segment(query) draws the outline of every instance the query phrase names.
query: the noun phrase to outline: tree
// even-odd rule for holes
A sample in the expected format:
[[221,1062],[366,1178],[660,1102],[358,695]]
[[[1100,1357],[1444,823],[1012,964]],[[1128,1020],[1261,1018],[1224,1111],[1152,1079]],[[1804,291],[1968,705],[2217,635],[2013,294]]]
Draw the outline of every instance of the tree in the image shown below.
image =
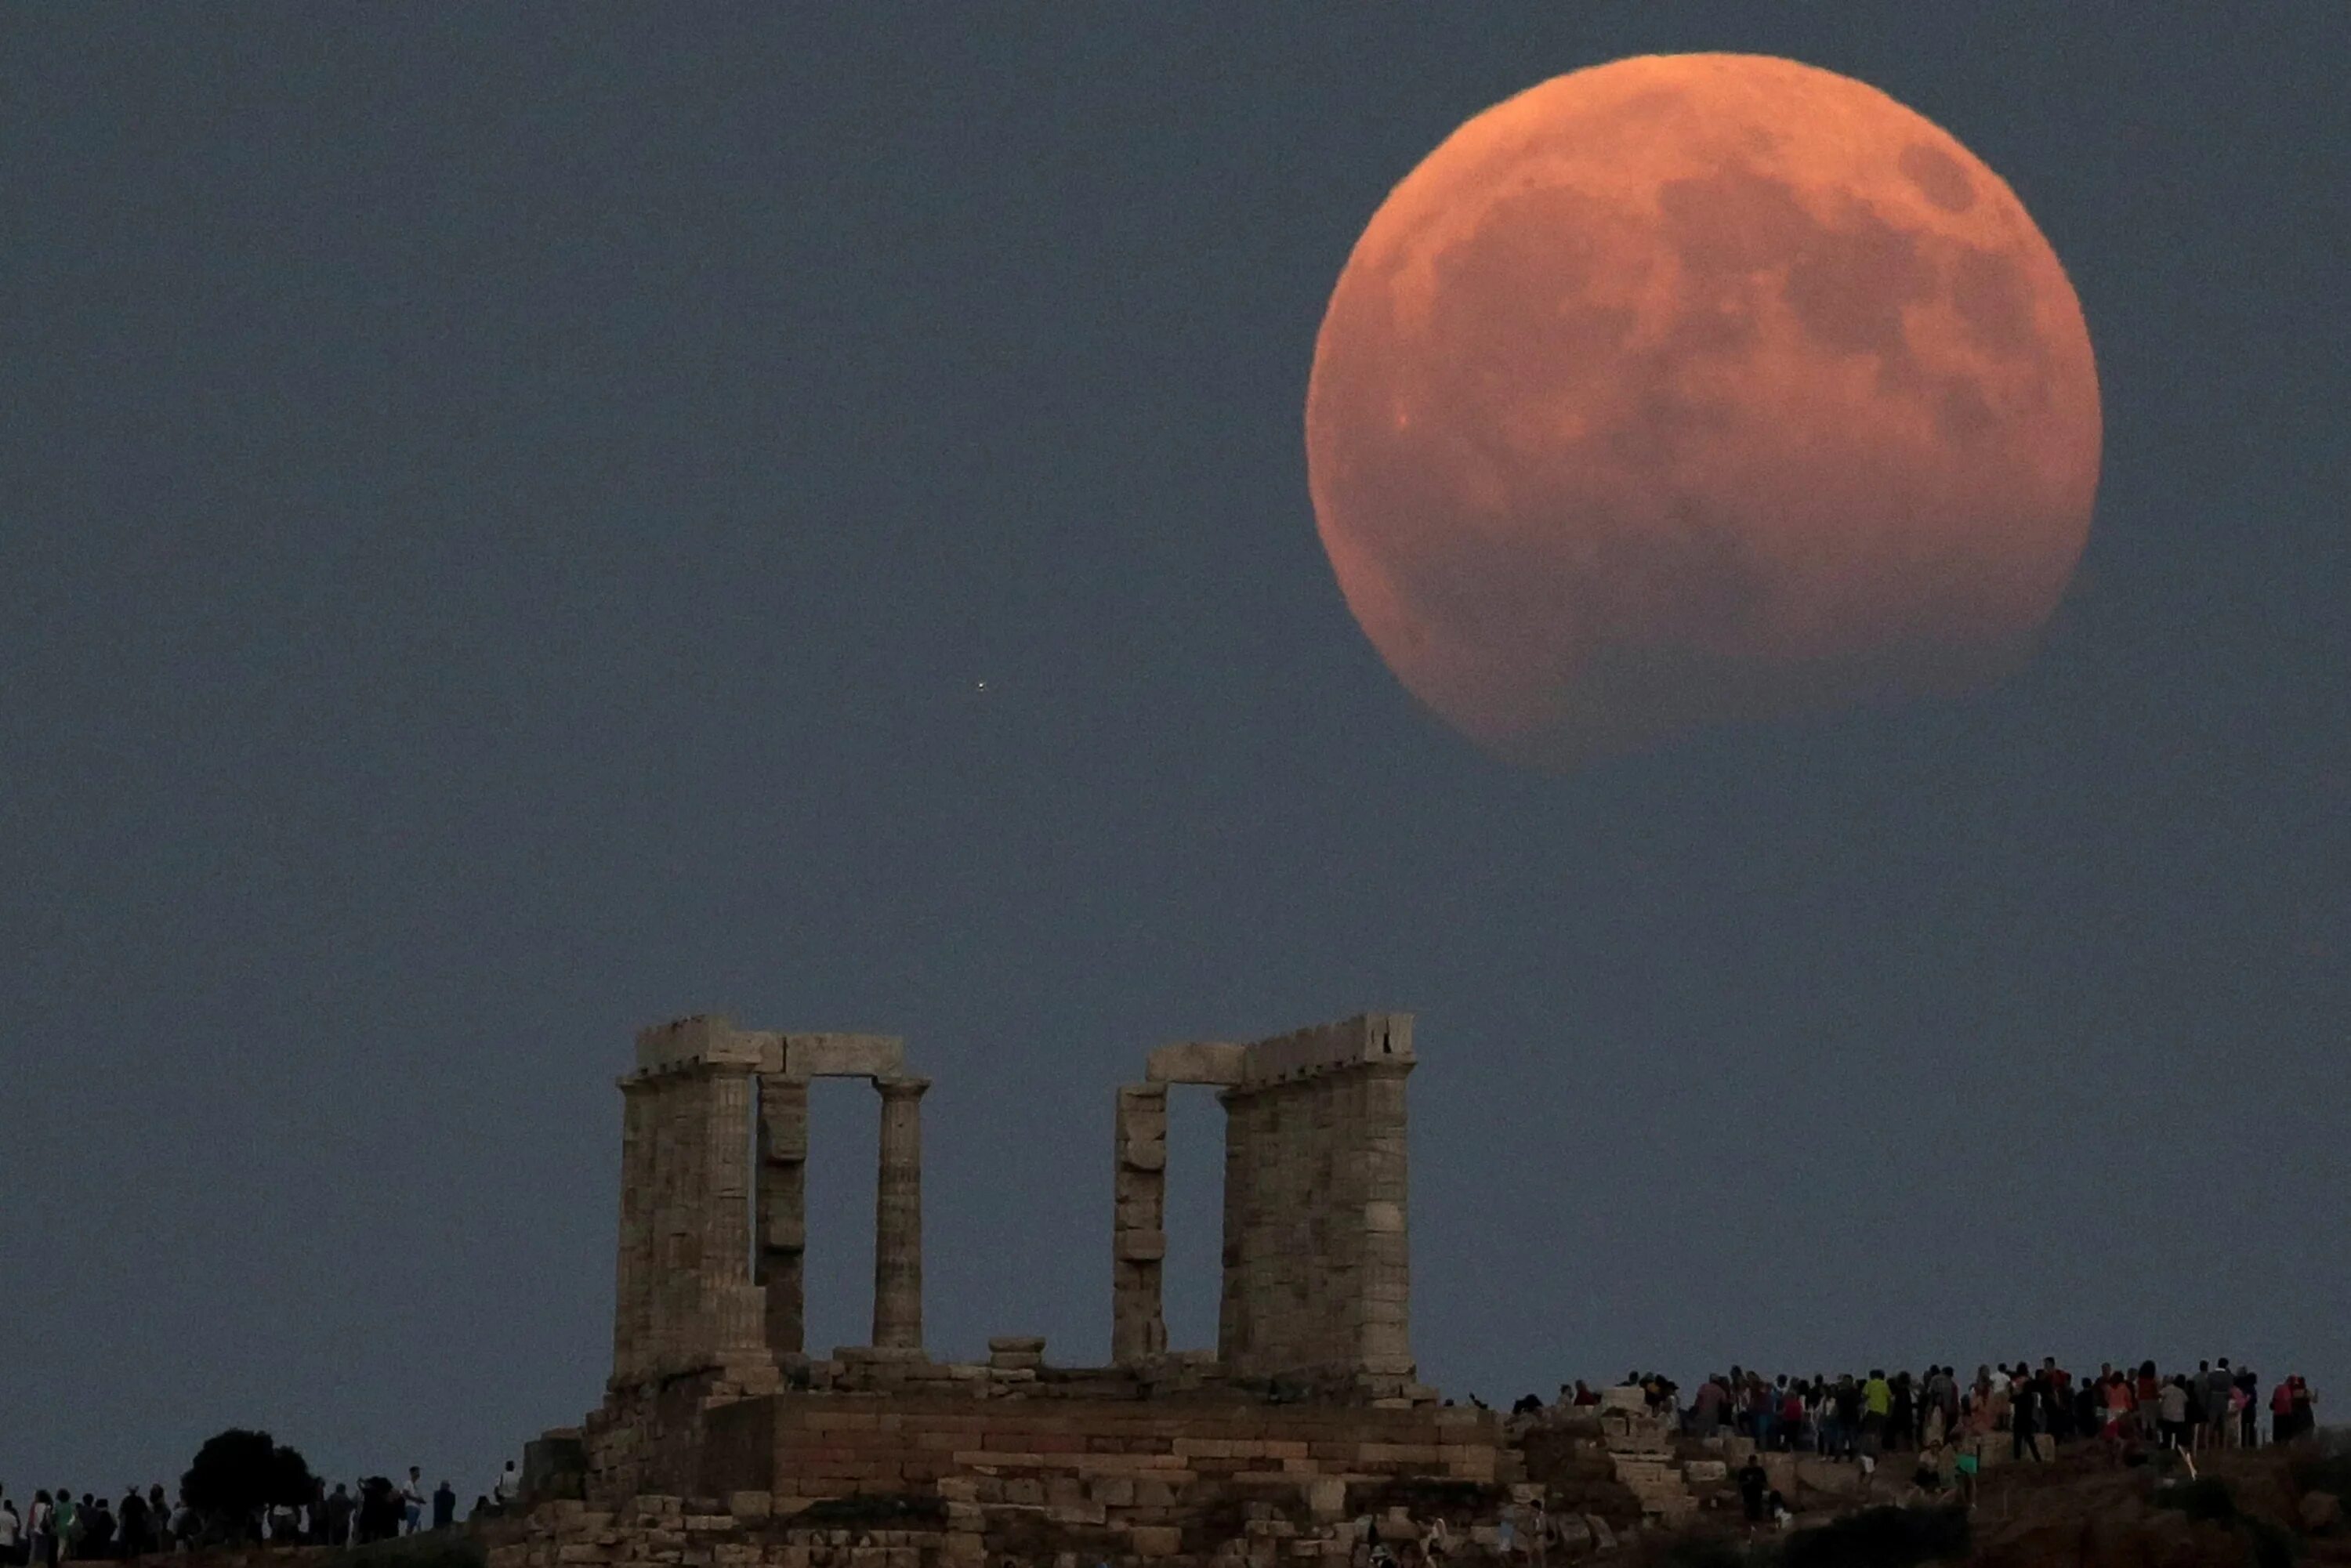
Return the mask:
[[208,1533],[238,1537],[252,1535],[262,1511],[277,1505],[299,1508],[311,1500],[317,1484],[304,1458],[295,1448],[276,1443],[268,1432],[232,1428],[204,1442],[180,1482],[182,1500],[207,1523]]

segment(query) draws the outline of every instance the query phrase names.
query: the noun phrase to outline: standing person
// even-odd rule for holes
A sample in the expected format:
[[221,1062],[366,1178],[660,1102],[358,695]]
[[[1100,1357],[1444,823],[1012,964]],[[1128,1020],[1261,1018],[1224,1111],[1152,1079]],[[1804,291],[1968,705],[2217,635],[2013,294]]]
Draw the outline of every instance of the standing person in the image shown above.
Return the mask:
[[1861,1426],[1863,1452],[1875,1458],[1884,1447],[1892,1403],[1892,1388],[1881,1369],[1873,1369],[1862,1389],[1863,1411]]
[[0,1494],[0,1562],[13,1566],[20,1562],[19,1548],[24,1540],[24,1522],[12,1500]]
[[2040,1457],[2037,1440],[2041,1418],[2041,1395],[2038,1381],[2027,1379],[2018,1386],[2011,1406],[2011,1460],[2016,1461]]
[[2259,1375],[2253,1369],[2246,1365],[2239,1369],[2234,1385],[2240,1397],[2232,1402],[2238,1413],[2240,1427],[2240,1447],[2250,1449],[2259,1446]]
[[457,1497],[450,1481],[444,1479],[432,1494],[433,1518],[433,1529],[436,1531],[447,1530],[454,1523]]
[[350,1544],[350,1536],[354,1504],[345,1484],[338,1481],[324,1504],[327,1544],[336,1547],[345,1547]]
[[1726,1392],[1719,1375],[1710,1373],[1702,1382],[1694,1397],[1692,1411],[1693,1434],[1702,1441],[1715,1437],[1719,1431]]
[[2279,1382],[2269,1399],[2272,1416],[2272,1443],[2283,1444],[2292,1441],[2297,1435],[2294,1419],[2294,1400],[2291,1378]]
[[2204,1375],[2204,1401],[2207,1416],[2209,1446],[2216,1449],[2230,1447],[2234,1438],[2233,1379],[2228,1357],[2220,1357],[2214,1367]]
[[409,1468],[408,1479],[399,1494],[402,1511],[402,1534],[413,1534],[423,1528],[425,1504],[425,1496],[421,1480],[421,1468],[413,1465]]
[[145,1555],[150,1549],[150,1532],[145,1501],[135,1486],[127,1487],[116,1512],[121,1555],[127,1559]]
[[2159,1390],[2157,1411],[2159,1437],[2162,1447],[2178,1450],[2187,1446],[2189,1422],[2189,1390],[2185,1375],[2176,1375]]
[[1863,1398],[1861,1389],[1850,1374],[1841,1375],[1834,1395],[1835,1414],[1840,1428],[1841,1457],[1854,1458],[1862,1421]]
[[37,1490],[29,1509],[26,1523],[28,1561],[36,1568],[52,1568],[57,1561],[54,1506],[47,1490]]
[[57,1492],[54,1511],[55,1545],[52,1563],[69,1561],[77,1556],[81,1532],[78,1506],[75,1502],[69,1489],[60,1488]]
[[1765,1516],[1764,1509],[1769,1479],[1759,1454],[1751,1452],[1738,1474],[1738,1484],[1746,1518],[1750,1524],[1761,1524]]
[[1916,1445],[1917,1406],[1915,1399],[1911,1375],[1905,1371],[1895,1375],[1890,1383],[1891,1394],[1889,1411],[1889,1447],[1899,1452]]

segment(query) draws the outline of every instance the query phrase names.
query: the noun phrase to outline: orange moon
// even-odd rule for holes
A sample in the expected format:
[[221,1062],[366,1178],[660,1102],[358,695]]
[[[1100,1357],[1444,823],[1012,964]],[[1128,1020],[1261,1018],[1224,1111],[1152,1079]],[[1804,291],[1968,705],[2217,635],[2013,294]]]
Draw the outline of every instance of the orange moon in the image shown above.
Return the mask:
[[1825,70],[1763,56],[1693,55],[1629,58],[1551,79],[1469,120],[1406,177],[1374,214],[1340,276],[1317,340],[1306,412],[1309,480],[1320,534],[1353,614],[1414,695],[1494,754],[1547,768],[1646,747],[1694,727],[1982,686],[2029,659],[2086,542],[2100,464],[2101,413],[2095,362],[2079,303],[2053,250],[2009,186],[1949,133],[1872,87]]

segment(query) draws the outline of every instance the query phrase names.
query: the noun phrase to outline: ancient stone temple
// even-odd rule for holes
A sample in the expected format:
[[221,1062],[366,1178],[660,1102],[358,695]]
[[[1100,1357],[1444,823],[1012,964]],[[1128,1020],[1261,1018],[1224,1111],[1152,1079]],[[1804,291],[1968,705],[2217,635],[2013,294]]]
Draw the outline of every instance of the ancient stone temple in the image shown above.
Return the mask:
[[[590,1518],[653,1520],[695,1498],[706,1528],[754,1532],[771,1546],[828,1508],[906,1509],[932,1522],[915,1557],[972,1563],[1009,1542],[1123,1560],[1196,1556],[1246,1508],[1330,1521],[1355,1502],[1421,1483],[1489,1489],[1515,1479],[1489,1412],[1447,1408],[1416,1376],[1410,1348],[1405,1083],[1415,1063],[1409,1016],[1374,1013],[1250,1043],[1186,1041],[1149,1052],[1140,1081],[1117,1090],[1112,1133],[1110,1365],[1056,1367],[1037,1337],[996,1338],[984,1363],[935,1361],[924,1346],[921,1078],[891,1036],[743,1030],[716,1016],[684,1019],[639,1034],[634,1071],[622,1079],[623,1148],[613,1362],[604,1400],[580,1434],[534,1444],[534,1472],[571,1476]],[[810,1082],[842,1076],[867,1079],[882,1099],[872,1343],[818,1355],[804,1343],[805,1198]],[[1213,1087],[1225,1111],[1223,1275],[1216,1349],[1170,1353],[1162,1309],[1168,1092],[1178,1084]],[[566,1562],[635,1561],[566,1538]]]

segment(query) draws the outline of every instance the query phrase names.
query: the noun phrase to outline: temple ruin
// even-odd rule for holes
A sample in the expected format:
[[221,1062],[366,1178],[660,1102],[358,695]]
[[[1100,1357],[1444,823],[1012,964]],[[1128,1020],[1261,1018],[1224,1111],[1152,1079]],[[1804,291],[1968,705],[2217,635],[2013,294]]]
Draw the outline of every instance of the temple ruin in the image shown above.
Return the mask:
[[[929,1081],[910,1071],[903,1040],[879,1035],[744,1030],[721,1017],[692,1017],[642,1031],[622,1091],[623,1146],[612,1364],[603,1403],[582,1428],[533,1444],[534,1490],[611,1514],[658,1499],[700,1499],[747,1531],[825,1508],[888,1504],[936,1513],[922,1548],[939,1561],[977,1561],[1012,1536],[1133,1561],[1187,1555],[1186,1531],[1243,1505],[1334,1516],[1354,1492],[1432,1480],[1484,1489],[1514,1479],[1489,1412],[1447,1408],[1416,1376],[1410,1349],[1405,1083],[1415,1063],[1409,1015],[1367,1014],[1250,1043],[1186,1041],[1154,1050],[1112,1106],[1109,1251],[1110,1364],[1054,1366],[1038,1337],[994,1338],[985,1363],[935,1361],[924,1345],[921,1103]],[[826,1076],[866,1079],[882,1098],[872,1343],[816,1354],[804,1343],[810,1084]],[[1222,1274],[1216,1349],[1171,1353],[1162,1304],[1170,1088],[1212,1087],[1226,1113]]]
[[[625,1114],[611,1390],[620,1394],[704,1374],[749,1392],[858,1380],[844,1369],[899,1364],[898,1380],[937,1381],[923,1346],[920,1103],[930,1081],[907,1072],[903,1040],[880,1035],[738,1030],[724,1018],[695,1017],[642,1031],[633,1072],[621,1081]],[[1366,1015],[1250,1044],[1184,1041],[1149,1052],[1142,1082],[1118,1089],[1113,1124],[1113,1221],[1111,1233],[1113,1365],[1145,1382],[1170,1375],[1163,1306],[1168,1090],[1176,1084],[1213,1086],[1226,1112],[1224,1274],[1215,1356],[1184,1358],[1184,1381],[1280,1384],[1321,1396],[1393,1405],[1434,1398],[1416,1384],[1410,1348],[1405,1082],[1414,1064],[1409,1016]],[[872,1342],[818,1364],[805,1348],[805,1203],[810,1082],[822,1077],[865,1078],[882,1097]]]

